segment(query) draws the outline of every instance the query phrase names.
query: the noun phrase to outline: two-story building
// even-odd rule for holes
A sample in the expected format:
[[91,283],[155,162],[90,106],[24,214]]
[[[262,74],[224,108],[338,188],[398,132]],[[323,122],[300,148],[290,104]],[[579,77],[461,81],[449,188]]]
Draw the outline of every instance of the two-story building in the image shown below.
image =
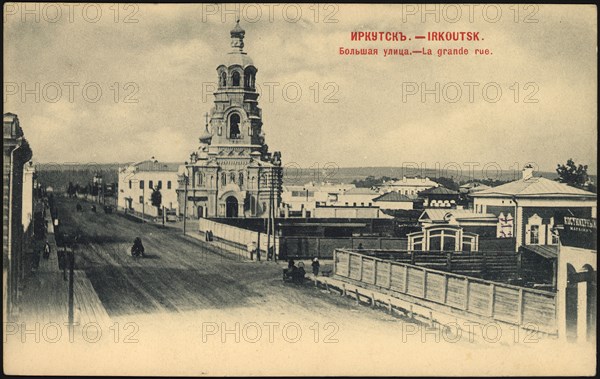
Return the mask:
[[16,313],[19,294],[19,287],[25,273],[24,230],[25,223],[23,219],[24,205],[24,193],[30,185],[26,185],[24,190],[23,180],[29,175],[24,172],[24,166],[32,157],[32,151],[27,140],[26,140],[17,115],[12,113],[4,113],[3,118],[3,211],[3,234],[3,320],[8,322]]
[[393,192],[391,191],[397,192],[404,195],[411,196],[417,196],[419,192],[426,190],[430,188],[438,187],[439,184],[427,177],[403,177],[402,179],[391,181],[385,182],[379,187],[380,193]]
[[[178,171],[181,163],[163,163],[156,160],[146,160],[129,165],[119,169],[118,178],[118,207],[151,216],[156,218],[161,212],[162,206],[169,211],[177,212],[178,208],[177,190],[178,182]],[[161,209],[153,206],[151,197],[154,190],[160,191],[161,197]]]

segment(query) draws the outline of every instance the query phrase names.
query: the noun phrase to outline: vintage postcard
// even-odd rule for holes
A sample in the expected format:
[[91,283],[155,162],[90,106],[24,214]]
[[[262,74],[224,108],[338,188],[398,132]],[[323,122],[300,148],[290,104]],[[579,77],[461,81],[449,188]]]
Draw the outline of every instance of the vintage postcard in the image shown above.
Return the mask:
[[592,376],[596,374],[597,232],[598,19],[595,4],[303,4],[31,3],[8,2],[3,5],[3,371],[9,375],[264,376]]

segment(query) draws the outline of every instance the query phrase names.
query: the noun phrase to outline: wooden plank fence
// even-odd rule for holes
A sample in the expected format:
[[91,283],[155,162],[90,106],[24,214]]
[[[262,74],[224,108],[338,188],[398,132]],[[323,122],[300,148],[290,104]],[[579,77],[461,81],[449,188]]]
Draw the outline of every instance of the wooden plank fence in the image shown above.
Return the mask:
[[500,279],[504,281],[509,279],[513,279],[521,276],[522,272],[521,267],[520,254],[513,252],[480,251],[472,252],[444,252],[422,251],[394,250],[384,250],[366,249],[358,253],[369,256],[401,263],[405,263],[417,266],[449,272],[462,275],[470,276],[492,280]]
[[404,262],[387,260],[337,248],[334,252],[334,272],[336,276],[350,279],[385,289],[461,310],[482,317],[500,321],[527,329],[531,329],[550,334],[557,333],[556,312],[556,297],[555,293],[494,282],[478,278],[422,267]]

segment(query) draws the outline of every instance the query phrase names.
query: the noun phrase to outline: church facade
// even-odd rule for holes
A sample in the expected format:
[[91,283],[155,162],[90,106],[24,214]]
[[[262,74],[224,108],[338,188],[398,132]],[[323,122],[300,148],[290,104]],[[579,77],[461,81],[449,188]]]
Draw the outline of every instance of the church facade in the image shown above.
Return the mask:
[[218,88],[214,93],[214,104],[207,119],[203,132],[199,138],[199,148],[191,153],[189,161],[180,167],[177,190],[180,213],[190,218],[213,217],[267,217],[269,212],[278,210],[281,199],[281,156],[279,152],[270,153],[265,142],[265,135],[262,129],[262,112],[258,105],[259,94],[256,90],[255,83],[257,71],[252,60],[243,49],[245,32],[240,26],[239,21],[231,32],[231,50],[217,68]]

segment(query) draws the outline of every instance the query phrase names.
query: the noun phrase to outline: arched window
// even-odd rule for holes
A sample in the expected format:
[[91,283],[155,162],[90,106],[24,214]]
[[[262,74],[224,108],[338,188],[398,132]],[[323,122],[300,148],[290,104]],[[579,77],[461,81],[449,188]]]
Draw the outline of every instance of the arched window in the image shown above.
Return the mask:
[[241,172],[239,174],[239,179],[238,184],[241,186],[243,186],[244,182],[244,174],[245,173]]
[[230,175],[230,181],[231,183],[235,183],[236,181],[236,176],[234,172],[231,172]]
[[239,114],[235,113],[233,113],[230,117],[230,123],[229,127],[230,133],[229,138],[232,139],[236,139],[241,138],[241,135],[239,126],[240,122],[240,118]]
[[221,75],[220,80],[220,85],[221,87],[225,87],[227,82],[227,75],[224,71]]
[[241,86],[240,85],[240,76],[239,72],[235,71],[234,72],[232,75],[232,86],[237,87]]
[[226,186],[227,182],[226,175],[225,173],[222,173],[221,178],[222,186]]

